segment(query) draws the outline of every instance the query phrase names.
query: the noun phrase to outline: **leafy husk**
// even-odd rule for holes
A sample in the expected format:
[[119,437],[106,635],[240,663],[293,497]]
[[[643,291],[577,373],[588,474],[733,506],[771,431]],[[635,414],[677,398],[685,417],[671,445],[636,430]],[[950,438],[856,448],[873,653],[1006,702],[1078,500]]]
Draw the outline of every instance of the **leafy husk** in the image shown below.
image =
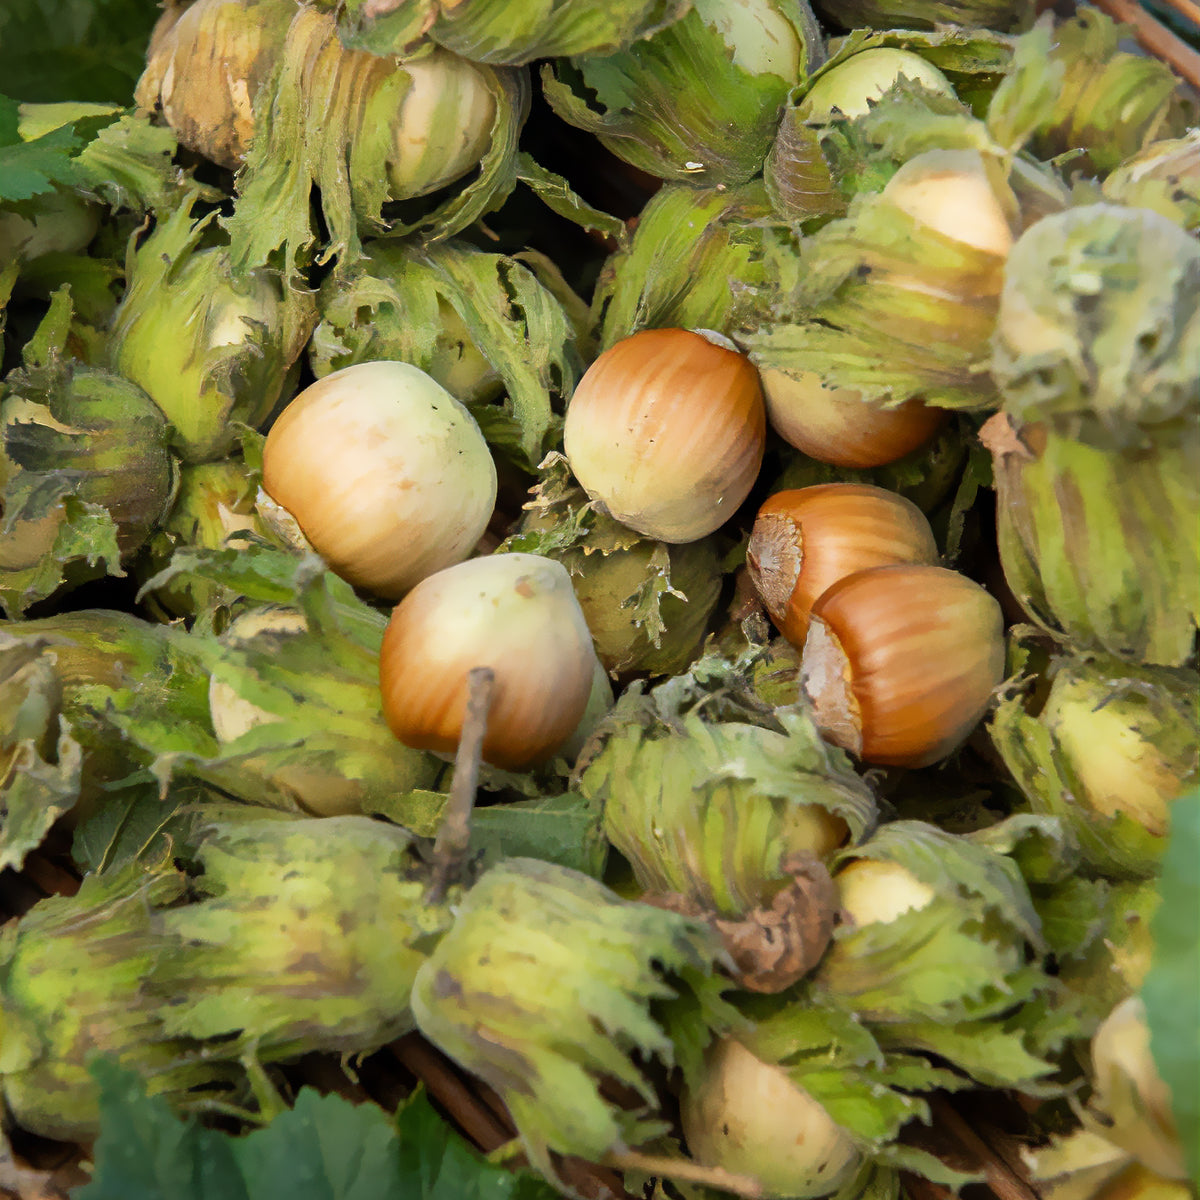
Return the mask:
[[728,334],[735,324],[736,301],[731,305],[731,292],[762,284],[761,233],[757,223],[768,211],[761,184],[752,182],[737,189],[695,189],[682,184],[665,185],[642,207],[629,245],[616,251],[604,264],[592,303],[593,322],[598,328],[601,351],[643,328],[700,328]]
[[[523,71],[477,64],[447,58],[446,68],[470,73],[490,95],[494,106],[492,124],[473,177],[465,183],[443,180],[452,146],[430,145],[397,196],[388,178],[399,114],[412,84],[400,61],[342,47],[333,16],[302,7],[292,22],[276,77],[260,91],[256,115],[257,131],[239,178],[234,214],[227,220],[234,267],[240,274],[255,265],[277,261],[289,277],[298,265],[359,257],[362,233],[402,235],[417,232],[428,239],[455,235],[503,201],[516,183],[516,142],[529,106],[528,79]],[[451,183],[451,192],[409,220],[384,213],[387,202],[421,195]],[[450,111],[430,123],[435,128],[459,123],[454,94],[445,92]],[[314,190],[319,196],[326,237],[320,237],[313,213]]]
[[1171,806],[1200,772],[1198,736],[1200,683],[1194,670],[1139,666],[1094,654],[1058,658],[1037,679],[1043,694],[1032,701],[1017,693],[997,705],[988,728],[993,742],[1035,812],[1058,817],[1073,836],[1091,869],[1113,877],[1151,877],[1157,874],[1170,823]]
[[[704,187],[743,184],[758,172],[767,153],[789,88],[824,56],[816,21],[804,0],[761,0],[737,5],[732,12],[707,4],[694,4],[682,19],[625,51],[605,56],[578,56],[542,67],[542,84],[548,102],[564,120],[594,135],[618,157],[657,177]],[[760,67],[753,61],[773,42],[777,57]],[[794,50],[783,49],[785,24],[795,42]]]
[[688,7],[680,0],[623,0],[598,6],[588,0],[544,0],[532,5],[522,0],[488,0],[465,5],[453,0],[351,0],[338,6],[339,27],[344,44],[378,53],[404,53],[416,49],[425,37],[473,61],[497,64],[523,65],[537,59],[587,54],[604,55],[624,49],[676,21]]
[[18,616],[32,605],[104,574],[123,575],[125,565],[171,508],[177,483],[176,463],[168,449],[169,427],[150,397],[136,385],[115,374],[85,366],[63,355],[73,312],[68,289],[56,293],[50,309],[25,351],[25,365],[5,377],[0,404],[0,537],[0,600],[9,616]]
[[24,1129],[48,1137],[74,1141],[96,1135],[100,1119],[99,1095],[88,1068],[94,1055],[104,1054],[139,1072],[153,1094],[166,1094],[177,1104],[200,1109],[228,1096],[239,1075],[237,1066],[222,1054],[205,1054],[195,1040],[166,1032],[159,1003],[145,995],[144,980],[170,954],[172,943],[159,927],[160,910],[183,897],[184,876],[163,863],[149,870],[140,863],[108,874],[88,876],[75,896],[48,896],[21,919],[6,926],[0,944],[0,1006],[5,1034],[0,1066],[0,1085],[8,1112]]
[[1027,132],[1027,148],[1043,160],[1068,155],[1070,170],[1101,177],[1156,138],[1180,136],[1195,117],[1195,105],[1188,101],[1178,78],[1167,64],[1154,56],[1122,49],[1123,28],[1106,13],[1084,5],[1063,19],[1045,13],[1034,27],[1016,40],[1013,60],[1028,63],[1020,73],[1012,73],[990,106],[988,119],[993,128],[1022,126]]
[[1200,408],[1197,364],[1200,360],[1200,245],[1173,221],[1155,211],[1101,203],[1074,207],[1036,222],[1018,240],[1009,254],[1000,301],[991,370],[1001,393],[1004,410],[1019,422],[1051,421],[1056,432],[1108,449],[1138,448],[1156,443],[1156,429],[1180,418],[1194,419]]
[[1136,662],[1173,666],[1185,664],[1193,653],[1200,603],[1200,543],[1178,532],[1194,527],[1200,504],[1200,437],[1194,419],[1185,418],[1157,430],[1152,447],[1109,451],[1056,433],[1045,425],[1017,426],[1005,412],[987,421],[979,435],[993,456],[1000,561],[1009,587],[1030,618],[1055,638],[1082,649],[1094,649]]
[[[531,1162],[549,1178],[560,1182],[552,1155],[576,1155],[594,1162],[657,1137],[669,1129],[643,1065],[653,1059],[671,1066],[678,1048],[655,1016],[655,1004],[693,990],[717,1003],[718,988],[710,973],[720,952],[705,926],[653,906],[622,900],[602,884],[578,873],[533,859],[513,858],[495,865],[469,890],[459,906],[456,921],[418,973],[411,1000],[419,1028],[429,1040],[496,1091],[505,1103]],[[605,1079],[628,1088],[629,1099],[621,1106],[606,1099],[599,1089]]]
[[172,445],[187,462],[216,460],[230,453],[244,426],[259,427],[284,395],[316,317],[312,295],[293,278],[259,267],[240,277],[233,272],[229,248],[213,237],[215,212],[193,217],[197,196],[193,191],[175,208],[159,214],[159,224],[143,242],[131,237],[126,261],[127,291],[114,316],[107,357],[114,369],[144,388],[172,424]]
[[[168,1034],[221,1044],[232,1054],[265,1063],[316,1051],[364,1055],[415,1027],[407,999],[417,970],[450,922],[460,889],[452,888],[441,902],[427,901],[431,872],[414,853],[414,836],[394,825],[359,815],[294,819],[242,809],[200,823],[185,854],[198,874],[190,903],[162,915],[161,930],[178,948],[150,978],[148,990],[167,1006],[162,1020]],[[344,885],[350,876],[358,882],[352,890]]]
[[[423,369],[470,408],[491,446],[508,450],[528,471],[535,468],[558,435],[562,397],[570,394],[582,370],[573,323],[555,294],[541,282],[535,269],[514,256],[491,254],[451,240],[429,246],[376,241],[365,244],[361,260],[345,263],[327,279],[316,299],[320,316],[309,347],[309,360],[318,377],[359,362],[383,359],[407,362]],[[506,395],[502,403],[494,403],[500,390]]]

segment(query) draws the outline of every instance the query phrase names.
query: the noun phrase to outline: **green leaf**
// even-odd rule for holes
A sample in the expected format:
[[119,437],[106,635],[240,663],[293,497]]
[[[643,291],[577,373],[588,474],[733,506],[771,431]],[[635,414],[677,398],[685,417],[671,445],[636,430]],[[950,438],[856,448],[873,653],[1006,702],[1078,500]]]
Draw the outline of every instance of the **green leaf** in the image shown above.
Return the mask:
[[199,787],[175,786],[164,801],[158,783],[147,771],[102,789],[97,801],[86,806],[84,814],[75,826],[71,850],[72,858],[82,871],[91,872],[108,871],[137,857],[151,857],[168,851],[172,838],[181,833],[189,823],[185,814],[204,799],[211,802],[212,794]]
[[73,1200],[223,1200],[251,1200],[232,1152],[231,1139],[200,1126],[194,1118],[180,1121],[163,1098],[148,1098],[138,1075],[107,1060],[97,1060],[91,1071],[101,1087],[101,1132],[93,1151],[95,1169],[92,1180],[74,1193]]
[[152,29],[161,12],[155,0],[6,0],[0,11],[0,74],[7,92],[23,100],[37,102],[80,100],[131,102],[134,88],[144,66],[146,50]]
[[293,1200],[551,1200],[558,1193],[529,1173],[514,1173],[481,1159],[441,1118],[421,1092],[410,1098],[393,1118],[373,1104],[355,1105],[336,1095],[321,1095],[309,1088],[301,1089],[292,1109],[281,1112],[269,1126],[238,1138],[202,1127],[195,1119],[179,1120],[161,1097],[148,1098],[138,1076],[102,1059],[92,1069],[102,1088],[102,1129],[94,1151],[95,1171],[91,1181],[73,1193],[73,1200],[270,1200],[285,1196]]
[[570,867],[597,878],[601,875],[607,855],[607,844],[602,831],[602,816],[599,805],[576,793],[566,793],[558,796],[477,808],[472,817],[471,851],[481,851],[487,862],[515,856],[532,857]]
[[1200,880],[1195,867],[1200,858],[1200,790],[1194,790],[1174,802],[1171,815],[1172,827],[1162,869],[1161,888],[1162,902],[1150,925],[1155,943],[1154,959],[1141,991],[1151,1035],[1151,1051],[1161,1076],[1171,1089],[1173,1110],[1193,1180],[1200,1179],[1200,1141],[1189,1134],[1200,1128]]
[[56,184],[68,185],[76,180],[76,169],[72,156],[84,145],[85,138],[69,125],[58,128],[30,141],[23,141],[18,131],[19,119],[19,106],[16,101],[0,95],[0,201],[24,201],[54,190]]
[[501,1167],[484,1163],[438,1115],[422,1092],[407,1101],[396,1115],[401,1181],[400,1189],[391,1195],[413,1200],[552,1200],[559,1193],[531,1173],[511,1173]]
[[269,1127],[232,1144],[234,1156],[243,1173],[248,1197],[295,1195],[311,1200],[371,1200],[391,1194],[410,1195],[402,1182],[399,1140],[386,1112],[371,1105],[355,1105],[335,1095],[322,1096],[308,1088],[299,1091],[293,1109],[280,1114]]

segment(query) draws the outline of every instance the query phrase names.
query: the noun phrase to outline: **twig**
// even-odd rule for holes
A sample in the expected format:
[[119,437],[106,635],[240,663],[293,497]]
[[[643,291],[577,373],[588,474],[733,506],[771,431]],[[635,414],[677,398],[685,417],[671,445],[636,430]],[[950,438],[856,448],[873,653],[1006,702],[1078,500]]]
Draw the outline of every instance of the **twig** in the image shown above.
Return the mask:
[[1006,1165],[1013,1175],[1024,1182],[1028,1182],[1029,1177],[1028,1170],[1022,1159],[1023,1140],[991,1124],[976,1120],[974,1126],[980,1137],[991,1149],[999,1160]]
[[1163,0],[1164,4],[1188,20],[1200,26],[1200,5],[1193,0]]
[[955,1200],[954,1195],[948,1188],[930,1181],[922,1177],[904,1171],[901,1176],[903,1185],[902,1194],[907,1196],[909,1200]]
[[632,1200],[631,1195],[624,1186],[621,1177],[615,1172],[578,1158],[555,1158],[555,1170],[559,1179],[573,1191],[589,1200]]
[[515,1136],[516,1132],[507,1109],[499,1095],[491,1088],[480,1080],[473,1080],[476,1095],[478,1100],[489,1109],[501,1124],[512,1131],[511,1136]]
[[[484,1154],[490,1154],[514,1141],[517,1133],[498,1096],[479,1081],[463,1077],[449,1060],[419,1034],[412,1033],[390,1044],[387,1049],[402,1066],[423,1083],[429,1095],[439,1103],[455,1126]],[[559,1160],[557,1168],[562,1177],[581,1195],[610,1200],[628,1200],[628,1194],[621,1185],[619,1177],[602,1167],[573,1158]],[[516,1168],[528,1165],[526,1155],[519,1151],[506,1159],[506,1166]]]
[[22,870],[26,877],[48,895],[54,894],[72,896],[78,891],[80,884],[79,877],[35,850],[27,855],[22,866]]
[[390,1044],[388,1048],[397,1061],[424,1083],[429,1094],[443,1107],[460,1130],[486,1155],[512,1140],[516,1133],[503,1124],[478,1098],[437,1050],[417,1034],[410,1034]]
[[944,1098],[938,1098],[932,1105],[937,1123],[957,1140],[985,1172],[987,1182],[998,1200],[1039,1200],[1037,1193],[1015,1174],[1012,1170]]
[[1115,20],[1128,24],[1141,45],[1169,65],[1182,77],[1194,87],[1200,88],[1200,54],[1145,10],[1134,0],[1094,0],[1095,6],[1105,12]]
[[731,1192],[749,1200],[756,1200],[763,1195],[761,1184],[756,1180],[716,1167],[708,1167],[687,1159],[626,1151],[606,1157],[606,1164],[624,1171],[636,1171],[644,1174],[674,1179]]
[[433,874],[428,898],[431,903],[442,900],[450,884],[457,879],[467,855],[470,839],[470,819],[477,789],[482,750],[495,681],[494,671],[488,667],[475,667],[468,673],[466,709],[455,760],[454,773],[441,827],[435,840]]

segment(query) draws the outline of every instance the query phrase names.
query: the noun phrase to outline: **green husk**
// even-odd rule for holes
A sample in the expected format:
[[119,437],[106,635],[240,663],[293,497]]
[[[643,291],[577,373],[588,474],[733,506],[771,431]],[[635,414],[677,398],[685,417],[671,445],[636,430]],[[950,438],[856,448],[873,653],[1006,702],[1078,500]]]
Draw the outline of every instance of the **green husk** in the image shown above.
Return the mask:
[[[228,220],[234,268],[239,274],[263,263],[280,262],[287,277],[312,260],[320,237],[313,220],[312,195],[316,188],[327,233],[316,256],[318,263],[358,258],[361,235],[420,233],[428,239],[457,234],[504,200],[515,184],[517,140],[529,103],[528,79],[523,71],[471,63],[429,45],[408,70],[402,61],[342,47],[334,17],[307,6],[296,12],[276,76],[258,95],[255,136],[239,179],[234,213]],[[406,120],[453,134],[449,145],[432,136],[412,161],[402,162],[394,142],[398,133],[412,138]],[[401,219],[384,211],[389,202],[421,197],[450,185],[451,193],[416,216]],[[481,88],[492,107],[491,122],[475,131],[463,122],[482,118],[482,111],[462,112],[459,104],[473,105],[480,95]],[[408,96],[425,105],[430,88],[439,108],[433,113],[402,113]],[[435,79],[414,85],[415,73],[431,68],[446,76],[439,88]],[[468,183],[457,182],[474,167],[478,171]]]
[[141,243],[131,238],[126,265],[128,290],[114,317],[108,355],[113,368],[145,389],[173,425],[173,445],[187,462],[216,460],[228,454],[245,426],[259,427],[283,398],[316,316],[311,294],[262,267],[235,278],[228,248],[210,241],[214,213],[193,219],[195,195],[191,193],[178,207],[160,216],[158,227]]
[[566,121],[593,134],[616,155],[653,175],[702,187],[743,184],[758,172],[772,141],[782,105],[791,86],[825,56],[817,24],[805,0],[739,0],[734,5],[702,0],[677,22],[625,51],[605,56],[577,56],[542,67],[543,90],[551,106]]
[[63,356],[73,311],[68,290],[61,290],[25,352],[25,367],[9,373],[0,389],[0,538],[0,602],[9,616],[18,616],[33,604],[105,574],[124,575],[124,566],[169,511],[177,484],[176,463],[168,450],[169,426],[149,396],[136,385],[115,374],[87,367]]
[[735,721],[707,721],[693,710],[668,723],[654,714],[654,700],[633,689],[608,718],[578,782],[584,794],[604,802],[606,835],[629,861],[642,888],[653,895],[683,894],[722,917],[739,917],[768,902],[790,876],[784,865],[796,854],[828,857],[846,839],[858,845],[874,826],[875,808],[872,794],[841,753],[824,743],[804,710],[776,709],[771,728]]
[[[229,545],[250,546],[249,534],[265,539],[268,532],[255,507],[258,473],[239,457],[228,457],[212,462],[183,464],[180,469],[178,493],[171,508],[136,565],[139,581],[143,582],[167,567],[173,551],[184,546],[217,550]],[[193,618],[236,600],[236,595],[200,574],[176,576],[172,582],[143,593],[142,599],[157,616]]]
[[752,182],[739,188],[700,190],[680,184],[665,185],[642,207],[630,244],[614,253],[605,263],[592,300],[593,323],[598,326],[601,351],[643,328],[701,328],[727,334],[735,326],[738,288],[762,285],[761,232],[757,224],[769,211],[761,184]]
[[541,464],[540,479],[531,492],[519,530],[503,543],[504,550],[538,553],[560,562],[567,568],[603,666],[615,676],[635,672],[671,674],[684,669],[698,655],[722,585],[716,546],[711,538],[674,546],[639,536],[592,507],[585,493],[574,483],[564,456],[552,452]]
[[[619,898],[604,885],[576,872],[532,859],[513,858],[490,868],[460,902],[455,923],[417,974],[411,1000],[419,1028],[430,1041],[501,1095],[531,1162],[551,1180],[558,1178],[551,1154],[576,1155],[595,1162],[656,1137],[669,1129],[643,1065],[654,1059],[670,1067],[677,1048],[655,1015],[655,1005],[692,989],[716,997],[711,967],[719,951],[705,927],[677,914]],[[605,1098],[598,1087],[606,1080],[624,1086],[632,1099],[620,1107]]]
[[1028,0],[821,0],[817,7],[821,16],[835,28],[854,30],[864,27],[881,30],[905,29],[934,30],[946,27],[959,27],[1010,32],[1025,26],[1032,20],[1034,7]]
[[1005,700],[996,708],[989,727],[992,740],[1035,812],[1056,816],[1070,830],[1092,870],[1116,877],[1151,877],[1157,873],[1170,823],[1170,806],[1200,773],[1200,680],[1194,670],[1138,666],[1097,654],[1057,658],[1040,677],[1040,686],[1050,688],[1032,709],[1020,694]]
[[358,362],[386,359],[408,362],[422,369],[470,408],[491,446],[507,448],[527,470],[534,470],[557,436],[562,398],[570,393],[583,369],[568,311],[531,266],[515,257],[489,253],[452,241],[427,246],[375,241],[366,244],[361,259],[346,263],[326,280],[317,298],[320,317],[309,346],[309,361],[318,377]]
[[[929,1094],[963,1088],[964,1079],[916,1054],[886,1049],[869,1028],[848,1014],[793,996],[752,1000],[742,1006],[752,1025],[736,1033],[736,1040],[765,1065],[779,1069],[809,1100],[777,1098],[781,1112],[765,1115],[756,1095],[727,1091],[716,1112],[702,1114],[718,1119],[717,1127],[703,1131],[703,1140],[717,1144],[744,1131],[749,1135],[741,1158],[728,1164],[764,1178],[769,1196],[835,1196],[840,1200],[896,1196],[899,1186],[896,1171],[904,1170],[955,1189],[973,1180],[972,1174],[956,1170],[932,1155],[896,1139],[908,1121],[930,1122]],[[685,1114],[707,1086],[707,1069],[687,1079],[683,1101]],[[818,1141],[822,1153],[805,1165],[801,1163],[810,1137]],[[807,1112],[810,1102],[818,1104],[840,1133]],[[724,1115],[728,1129],[718,1122]]]
[[391,735],[379,707],[378,654],[387,617],[363,602],[314,556],[303,558],[264,545],[248,548],[178,550],[167,568],[145,584],[146,591],[200,574],[235,598],[230,607],[261,623],[257,631],[242,624],[223,636],[200,623],[192,630],[145,621],[129,613],[88,610],[7,626],[8,634],[52,648],[63,693],[63,714],[84,751],[81,791],[90,804],[102,791],[137,776],[156,780],[164,795],[178,782],[199,782],[247,803],[294,812],[391,814],[401,821],[410,793],[431,787],[443,768],[438,759],[404,746]]
[[1101,449],[1037,425],[1020,428],[1003,412],[984,425],[980,436],[993,455],[1000,562],[1010,589],[1032,619],[1059,640],[1140,663],[1180,666],[1191,659],[1200,611],[1200,542],[1193,535],[1200,507],[1200,431],[1190,416],[1157,428],[1153,446],[1119,451]]
[[[875,860],[898,865],[931,893],[925,903],[904,909],[892,919],[838,926],[831,948],[811,980],[812,993],[824,1003],[851,1010],[867,1021],[901,1025],[910,1022],[956,1025],[1000,1018],[1050,985],[1039,967],[1027,965],[1028,951],[1044,949],[1038,917],[1016,863],[994,849],[920,821],[902,820],[882,826],[869,841],[844,853],[841,858]],[[938,1051],[954,1061],[949,1047]]]
[[1160,139],[1149,143],[1141,151],[1122,161],[1103,181],[1102,193],[1105,200],[1128,206],[1153,209],[1192,233],[1200,232],[1200,128],[1189,130],[1183,137]]
[[443,768],[435,757],[406,747],[391,735],[380,709],[377,661],[387,617],[362,601],[314,555],[299,557],[272,547],[177,550],[168,568],[143,585],[147,590],[197,573],[243,597],[240,614],[222,635],[193,630],[182,645],[204,673],[204,718],[190,725],[172,719],[172,714],[137,711],[116,721],[126,737],[151,756],[152,770],[164,787],[176,775],[200,780],[252,804],[323,815],[349,813],[401,814],[409,792],[430,787]]
[[1019,126],[1027,130],[1028,149],[1044,160],[1070,155],[1070,168],[1101,177],[1156,138],[1181,136],[1195,118],[1195,104],[1188,102],[1178,77],[1165,62],[1154,56],[1122,49],[1123,27],[1100,10],[1083,5],[1065,19],[1044,13],[1035,27],[1020,37],[1014,48],[1014,61],[1025,64],[1020,75],[1011,74],[989,108],[988,121],[994,128]]
[[[157,722],[197,731],[209,728],[206,668],[192,651],[193,644],[181,628],[150,623],[128,612],[88,609],[0,625],[5,652],[21,659],[33,652],[49,670],[56,708],[46,716],[59,733],[60,786],[55,787],[44,766],[38,769],[51,794],[42,793],[48,807],[40,814],[10,807],[11,828],[6,820],[5,843],[13,853],[24,853],[40,842],[54,818],[71,809],[80,821],[99,808],[124,804],[124,789],[146,782],[153,755],[123,733],[127,722],[135,727]],[[170,815],[172,806],[157,798],[160,821]],[[53,765],[54,759],[43,749],[43,756]]]
[[775,709],[770,727],[734,721],[705,721],[695,709],[668,722],[655,714],[655,701],[630,690],[599,729],[578,786],[584,795],[603,804],[605,835],[629,863],[647,898],[709,921],[720,933],[735,964],[739,986],[758,991],[781,991],[810,970],[824,951],[832,930],[836,902],[824,862],[843,841],[860,842],[874,825],[875,807],[871,793],[841,753],[826,746],[804,710]]
[[389,0],[385,3],[350,0],[337,6],[342,39],[347,45],[380,53],[403,53],[415,49],[425,37],[475,62],[521,65],[537,59],[586,54],[614,53],[674,22],[687,10],[683,0],[614,0],[601,6],[587,0],[486,0],[465,4],[443,0]]
[[408,998],[415,972],[452,920],[457,886],[438,902],[428,902],[429,869],[413,852],[414,836],[395,826],[361,816],[301,819],[212,804],[169,849],[196,873],[191,879],[162,862],[133,862],[104,873],[87,875],[75,896],[51,896],[4,930],[0,945],[0,1090],[11,1115],[26,1131],[71,1141],[95,1137],[100,1119],[98,1087],[88,1071],[94,1055],[103,1054],[138,1072],[151,1094],[162,1094],[181,1111],[224,1111],[247,1117],[249,1103],[277,1104],[260,1066],[312,1052],[362,1056],[414,1027]]
[[74,1141],[96,1136],[100,1119],[98,1090],[88,1068],[93,1055],[102,1053],[139,1072],[151,1093],[167,1095],[175,1104],[196,1109],[239,1097],[230,1085],[236,1083],[240,1071],[223,1053],[205,1053],[193,1039],[166,1032],[159,1002],[145,995],[144,980],[173,952],[172,940],[159,927],[160,910],[184,897],[184,877],[164,864],[148,870],[138,863],[113,873],[86,877],[76,896],[48,896],[17,922],[7,924],[0,939],[0,1023],[4,1029],[0,1058],[0,1086],[7,1111],[22,1128],[42,1136]]
[[586,542],[561,559],[575,572],[572,580],[601,662],[614,677],[638,671],[653,676],[674,674],[686,668],[700,652],[710,619],[718,601],[722,583],[718,550],[711,538],[682,545],[674,545],[642,539],[629,548],[589,556]]
[[1055,431],[1106,449],[1141,448],[1161,441],[1155,430],[1181,417],[1193,422],[1200,410],[1200,245],[1173,221],[1155,211],[1101,203],[1075,207],[1039,220],[1018,239],[1008,258],[998,316],[991,369],[1002,396],[1004,409],[1020,422],[1050,421]]
[[[967,97],[987,85],[1008,59],[1007,40],[987,32],[962,30],[872,32],[860,29],[830,45],[830,57],[791,91],[764,170],[764,179],[774,210],[792,222],[812,223],[843,215],[856,192],[879,190],[893,173],[900,150],[885,119],[889,111],[903,112],[908,135],[922,123],[944,124],[939,117],[967,117]],[[856,70],[860,54],[878,51],[901,51],[921,57],[934,71],[949,70],[960,86],[962,104],[952,91],[948,96],[907,76],[886,86],[867,114],[813,113],[810,98],[814,88],[845,87],[832,83],[843,73]],[[962,130],[971,130],[970,121],[963,121]],[[946,145],[944,132],[937,145]],[[967,134],[966,144],[976,144]]]
[[[1004,257],[938,231],[895,205],[886,192],[858,192],[844,218],[833,220],[797,244],[793,234],[773,230],[766,240],[764,272],[774,283],[761,308],[734,336],[760,368],[775,368],[794,375],[813,371],[826,386],[855,388],[867,401],[893,406],[915,397],[942,408],[978,411],[996,407],[997,395],[987,370],[1004,263]],[[1002,162],[988,151],[926,150],[905,161],[905,171],[971,171],[988,181],[1000,210],[1010,210],[1015,203]]]
[[1154,921],[1161,899],[1157,878],[1110,883],[1104,880],[1075,878],[1038,902],[1047,930],[1057,921],[1062,928],[1061,913],[1070,912],[1075,929],[1071,945],[1058,944],[1054,946],[1065,995],[1084,1015],[1083,1033],[1090,1037],[1101,1020],[1122,1000],[1141,989],[1155,954]]
[[262,1064],[316,1051],[363,1056],[415,1027],[408,999],[415,973],[450,922],[460,889],[453,887],[441,901],[427,902],[431,871],[414,853],[414,835],[392,824],[357,815],[294,819],[233,814],[198,828],[194,863],[202,872],[194,882],[192,902],[162,915],[160,931],[178,947],[151,977],[149,991],[164,1003],[163,1024],[168,1034],[223,1045],[233,1057],[250,1056]]
[[62,690],[45,643],[13,639],[0,628],[0,864],[0,868],[20,869],[28,852],[39,846],[57,819],[74,806],[80,792],[81,749],[62,720]]

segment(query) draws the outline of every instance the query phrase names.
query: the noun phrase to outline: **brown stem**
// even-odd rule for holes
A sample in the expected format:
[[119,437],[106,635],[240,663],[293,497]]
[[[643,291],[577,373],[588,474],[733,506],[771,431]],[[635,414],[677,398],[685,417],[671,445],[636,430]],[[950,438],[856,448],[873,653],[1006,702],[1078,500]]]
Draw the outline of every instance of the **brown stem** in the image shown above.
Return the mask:
[[623,1185],[621,1177],[615,1172],[578,1158],[567,1157],[555,1159],[555,1170],[559,1179],[585,1200],[634,1200]]
[[[489,1154],[513,1141],[517,1133],[498,1095],[477,1080],[463,1077],[450,1061],[419,1034],[412,1033],[390,1044],[387,1049],[405,1069],[423,1083],[428,1093],[445,1111],[451,1121],[482,1153]],[[595,1200],[630,1200],[615,1172],[579,1159],[563,1158],[556,1162],[557,1173],[580,1195]],[[528,1161],[523,1152],[507,1157],[504,1164],[511,1168],[528,1168]]]
[[27,856],[21,868],[27,878],[48,895],[54,894],[72,896],[78,891],[80,884],[79,877],[35,850]]
[[1024,1182],[1029,1181],[1029,1172],[1022,1158],[1022,1140],[991,1124],[976,1120],[974,1126],[980,1137],[990,1148],[998,1159],[1007,1167],[1014,1176]]
[[490,667],[475,667],[468,673],[466,710],[456,755],[453,778],[441,826],[435,842],[432,880],[428,900],[434,904],[443,898],[449,886],[457,880],[468,853],[470,838],[470,819],[477,789],[482,749],[495,682],[495,673]]
[[762,1196],[762,1186],[757,1180],[731,1172],[719,1167],[708,1167],[687,1159],[626,1151],[608,1156],[607,1163],[621,1170],[629,1170],[719,1189],[753,1200]]
[[1115,20],[1129,25],[1139,43],[1151,53],[1165,62],[1194,87],[1200,88],[1200,54],[1158,21],[1135,0],[1094,0],[1095,6],[1106,13]]
[[490,1087],[478,1080],[474,1080],[475,1092],[478,1099],[496,1118],[504,1127],[510,1130],[510,1137],[516,1137],[515,1125],[513,1125],[507,1109],[499,1095]]
[[909,1200],[954,1200],[954,1194],[946,1187],[936,1184],[922,1177],[905,1172],[901,1176],[903,1185],[902,1194]]
[[1193,0],[1163,0],[1166,5],[1191,22],[1200,25],[1200,5]]
[[430,1096],[444,1108],[454,1123],[483,1153],[488,1154],[512,1140],[514,1133],[489,1110],[463,1081],[448,1061],[432,1046],[418,1034],[410,1034],[388,1045],[389,1051],[406,1069],[423,1082]]
[[1003,1162],[992,1149],[944,1098],[937,1098],[931,1106],[937,1123],[958,1141],[984,1171],[988,1185],[999,1200],[1039,1200],[1038,1195]]

